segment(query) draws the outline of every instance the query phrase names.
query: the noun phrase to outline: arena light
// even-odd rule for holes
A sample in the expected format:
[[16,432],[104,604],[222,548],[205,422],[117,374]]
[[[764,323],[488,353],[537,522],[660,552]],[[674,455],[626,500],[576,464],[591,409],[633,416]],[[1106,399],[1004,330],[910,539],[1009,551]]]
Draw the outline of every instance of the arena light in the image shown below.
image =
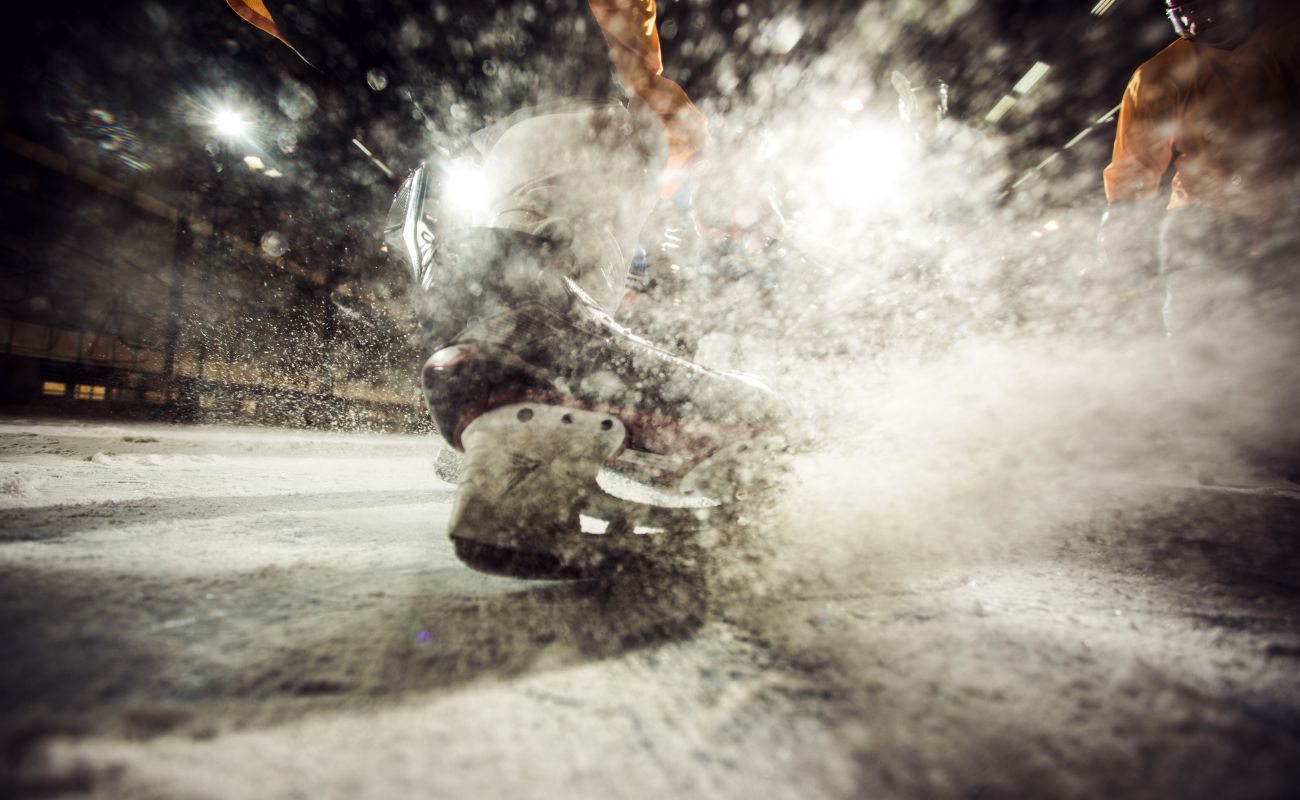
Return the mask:
[[822,165],[822,178],[830,199],[838,206],[869,211],[884,205],[896,198],[903,184],[908,164],[908,141],[893,128],[881,127],[861,127],[844,133],[826,148]]
[[1063,148],[1067,150],[1072,149],[1079,143],[1085,139],[1093,129],[1091,126],[1081,131],[1065,144]]
[[1095,16],[1102,16],[1114,6],[1117,4],[1118,0],[1099,0],[1091,10],[1091,14]]
[[1013,92],[1017,95],[1023,96],[1029,92],[1044,78],[1051,68],[1051,66],[1038,60],[1013,87]]
[[470,163],[456,162],[447,166],[445,170],[446,198],[452,207],[461,212],[473,216],[488,212],[490,204],[490,188],[486,177],[480,169]]
[[240,112],[227,108],[220,108],[214,112],[211,121],[213,127],[221,135],[228,138],[237,138],[246,134],[248,130],[248,122]]
[[1017,100],[1013,95],[1006,95],[1000,99],[998,103],[985,115],[985,121],[991,124],[995,124],[1001,120],[1011,109],[1016,104]]
[[1096,120],[1094,124],[1102,124],[1112,122],[1121,109],[1123,104],[1118,104]]
[[357,138],[353,138],[351,141],[365,156],[368,160],[378,168],[390,179],[394,177],[392,170],[383,162],[363,143]]

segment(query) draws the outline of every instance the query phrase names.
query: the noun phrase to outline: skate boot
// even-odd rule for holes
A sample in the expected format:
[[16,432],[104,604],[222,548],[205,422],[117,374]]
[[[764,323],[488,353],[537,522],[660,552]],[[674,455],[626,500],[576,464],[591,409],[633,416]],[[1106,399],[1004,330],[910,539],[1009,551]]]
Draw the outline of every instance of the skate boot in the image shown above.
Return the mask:
[[579,577],[693,558],[683,537],[702,528],[725,525],[741,503],[767,487],[785,441],[780,431],[784,408],[770,391],[750,378],[713,371],[676,357],[628,333],[593,304],[571,280],[560,278],[559,302],[525,301],[472,322],[426,362],[422,380],[430,410],[449,443],[466,457],[449,529],[460,557],[476,569],[522,576]]
[[[442,436],[465,457],[448,531],[459,557],[472,568],[491,573],[534,578],[606,577],[630,570],[692,568],[708,558],[701,541],[724,545],[742,511],[781,481],[785,407],[771,391],[753,378],[711,370],[673,355],[628,332],[597,306],[569,276],[578,272],[565,246],[511,230],[480,227],[433,233],[416,214],[416,233],[389,242],[406,246],[429,305],[423,311],[430,340],[439,343],[425,365],[421,379],[429,409]],[[389,223],[393,234],[411,234],[411,213]]]

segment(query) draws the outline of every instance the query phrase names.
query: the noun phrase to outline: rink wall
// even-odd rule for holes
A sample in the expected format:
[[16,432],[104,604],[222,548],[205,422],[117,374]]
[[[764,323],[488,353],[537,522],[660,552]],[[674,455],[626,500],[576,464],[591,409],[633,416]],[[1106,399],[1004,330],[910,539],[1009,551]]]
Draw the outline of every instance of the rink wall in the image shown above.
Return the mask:
[[[360,342],[346,320],[338,318],[328,296],[332,291],[369,307],[380,319],[391,312],[360,287],[342,283],[330,273],[285,257],[269,257],[263,247],[201,215],[81,164],[44,145],[6,131],[0,153],[0,189],[7,212],[0,225],[0,409],[15,414],[102,416],[359,429],[413,430],[428,424],[414,381],[418,354],[406,354],[409,343]],[[387,363],[371,356],[376,347],[390,351]]]

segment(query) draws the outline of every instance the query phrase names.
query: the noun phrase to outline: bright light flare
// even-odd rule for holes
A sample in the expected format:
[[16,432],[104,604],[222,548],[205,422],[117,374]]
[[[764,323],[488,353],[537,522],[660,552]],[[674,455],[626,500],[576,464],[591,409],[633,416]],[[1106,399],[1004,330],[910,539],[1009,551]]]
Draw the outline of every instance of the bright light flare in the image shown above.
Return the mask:
[[481,170],[472,164],[457,162],[447,166],[445,170],[445,191],[442,196],[452,210],[474,218],[486,214],[490,211],[490,188],[487,178]]
[[216,131],[223,136],[230,138],[235,138],[243,136],[248,132],[249,124],[240,112],[226,108],[215,110],[211,122]]
[[830,145],[825,152],[823,163],[823,174],[829,197],[837,206],[861,210],[878,208],[899,193],[911,152],[906,139],[898,132],[892,129],[873,127],[863,127],[849,131]]

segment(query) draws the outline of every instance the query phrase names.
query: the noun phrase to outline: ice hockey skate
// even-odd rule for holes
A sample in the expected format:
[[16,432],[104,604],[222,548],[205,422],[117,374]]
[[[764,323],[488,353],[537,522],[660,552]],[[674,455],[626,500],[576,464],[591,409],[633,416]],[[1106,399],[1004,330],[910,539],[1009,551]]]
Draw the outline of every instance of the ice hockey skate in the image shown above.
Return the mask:
[[697,533],[709,530],[711,542],[734,534],[740,510],[779,482],[785,439],[782,432],[783,404],[768,388],[748,376],[711,370],[668,353],[622,328],[571,279],[573,254],[561,243],[512,230],[476,227],[435,231],[436,220],[422,207],[430,174],[424,166],[413,174],[398,196],[387,230],[390,245],[404,253],[425,293],[430,340],[437,344],[421,376],[429,410],[442,436],[466,457],[448,530],[460,558],[475,570],[521,577],[573,578],[611,575],[634,569],[691,567],[705,557]]

